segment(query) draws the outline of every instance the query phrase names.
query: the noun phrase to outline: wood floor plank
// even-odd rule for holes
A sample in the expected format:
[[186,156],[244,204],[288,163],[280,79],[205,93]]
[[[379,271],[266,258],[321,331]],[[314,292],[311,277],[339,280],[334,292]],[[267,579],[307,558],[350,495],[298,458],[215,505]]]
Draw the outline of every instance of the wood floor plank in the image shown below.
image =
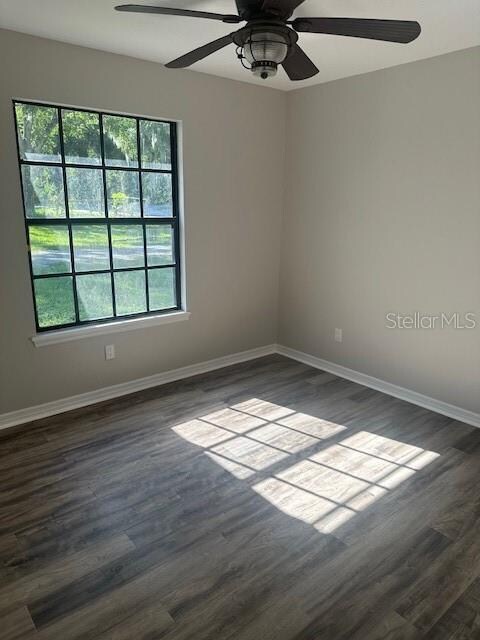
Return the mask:
[[[133,638],[159,637],[173,622],[168,613],[157,599],[154,580],[155,574],[151,576],[147,572],[140,585],[138,580],[131,584],[127,582],[123,585],[98,594],[84,601],[81,605],[65,615],[49,619],[47,623],[38,625],[38,640],[93,640],[122,637]],[[130,635],[135,631],[143,635]],[[152,577],[151,582],[147,579]]]
[[480,573],[480,540],[477,523],[477,528],[453,544],[443,557],[437,558],[421,578],[413,587],[408,595],[400,604],[397,609],[400,614],[424,632],[428,632],[435,623],[466,590]]
[[395,611],[390,611],[383,616],[372,615],[362,624],[357,629],[350,637],[350,640],[419,640],[422,636],[419,630],[412,625],[403,618]]
[[7,611],[2,612],[1,623],[1,634],[2,640],[34,640],[38,638],[38,635],[28,611],[24,605]]
[[121,534],[87,547],[77,552],[63,555],[55,560],[42,564],[36,571],[30,566],[28,572],[20,571],[12,572],[12,578],[4,586],[0,586],[0,610],[13,602],[21,604],[43,597],[65,586],[98,568],[122,557],[134,548],[132,541],[125,535]]
[[480,580],[476,579],[470,586],[447,610],[434,625],[431,630],[425,637],[431,640],[447,638],[474,640],[480,636]]
[[389,611],[398,598],[428,567],[430,562],[440,554],[448,545],[448,541],[438,533],[430,529],[417,529],[411,536],[405,536],[392,548],[380,542],[367,551],[363,560],[361,573],[352,560],[359,551],[349,548],[341,554],[321,571],[322,589],[315,591],[315,583],[309,579],[297,587],[312,619],[308,626],[297,635],[299,640],[315,637],[347,640],[373,616],[372,612],[378,612],[380,616]]
[[[166,632],[169,628],[173,626],[174,622],[169,614],[155,602],[143,606],[126,618],[116,623],[109,629],[99,635],[95,636],[96,640],[146,640],[158,637]],[[131,607],[131,603],[129,603],[129,610]]]

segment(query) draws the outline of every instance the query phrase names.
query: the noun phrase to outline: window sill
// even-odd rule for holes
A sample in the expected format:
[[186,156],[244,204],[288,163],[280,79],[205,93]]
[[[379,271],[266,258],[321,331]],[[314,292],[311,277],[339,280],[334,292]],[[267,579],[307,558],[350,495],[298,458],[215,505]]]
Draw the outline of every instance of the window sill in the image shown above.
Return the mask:
[[186,311],[176,311],[171,313],[140,318],[135,318],[95,325],[57,330],[37,334],[30,339],[36,347],[41,347],[59,343],[67,342],[85,338],[116,333],[145,328],[182,321],[188,320],[191,314]]

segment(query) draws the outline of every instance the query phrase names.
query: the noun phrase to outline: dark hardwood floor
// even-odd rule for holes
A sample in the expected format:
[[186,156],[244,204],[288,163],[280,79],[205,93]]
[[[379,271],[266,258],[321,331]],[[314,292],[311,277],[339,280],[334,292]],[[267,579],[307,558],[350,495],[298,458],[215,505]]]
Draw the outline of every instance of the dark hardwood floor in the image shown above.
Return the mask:
[[0,637],[4,640],[248,640],[466,640],[480,637],[480,430],[278,356],[270,356],[3,432],[0,438]]

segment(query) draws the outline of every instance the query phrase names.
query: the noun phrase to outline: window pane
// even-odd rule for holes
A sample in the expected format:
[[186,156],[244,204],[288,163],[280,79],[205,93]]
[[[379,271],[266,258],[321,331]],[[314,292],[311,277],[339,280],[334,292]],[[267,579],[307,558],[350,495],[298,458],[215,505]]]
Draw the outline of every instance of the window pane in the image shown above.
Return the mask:
[[89,275],[77,276],[76,280],[77,288],[77,295],[80,320],[85,321],[106,318],[113,316],[112,291],[110,274],[97,274]]
[[141,225],[132,225],[112,225],[111,229],[112,239],[113,267],[117,268],[144,267],[144,252],[143,229]]
[[116,306],[117,315],[125,315],[146,312],[146,295],[145,272],[143,271],[116,272],[114,275]]
[[132,171],[114,170],[110,170],[106,172],[108,211],[109,217],[140,217],[139,177],[137,172]]
[[25,210],[26,216],[30,218],[59,217],[65,217],[65,208],[63,175],[61,167],[47,166],[22,165],[22,181],[25,205]]
[[104,196],[102,170],[98,169],[74,168],[67,168],[67,182],[69,209],[70,217],[105,217]]
[[20,157],[24,160],[48,162],[60,162],[61,158],[60,149],[58,118],[57,108],[16,103],[15,107],[18,133],[18,140],[20,152]]
[[153,173],[142,173],[143,206],[145,217],[173,217],[172,179],[171,174]]
[[150,225],[146,226],[147,249],[148,266],[156,266],[175,263],[174,262],[173,228],[168,225],[160,224],[162,225]]
[[149,285],[149,292],[150,310],[158,310],[176,307],[175,280],[175,272],[174,268],[164,268],[162,269],[154,269],[148,271]]
[[71,270],[70,247],[68,230],[66,226],[59,226],[31,225],[29,228],[29,234],[32,264],[32,270],[35,275],[39,275],[55,273],[69,273]]
[[106,165],[117,166],[138,167],[137,133],[137,128],[136,121],[131,118],[108,115],[103,116],[105,160]]
[[144,120],[140,120],[141,151],[142,168],[154,168],[167,170],[171,170],[170,124]]
[[62,110],[62,117],[65,159],[67,163],[88,164],[101,164],[101,154],[100,139],[99,118],[98,114],[71,110]]
[[75,318],[72,276],[64,276],[41,279],[35,279],[34,285],[38,322],[40,327],[48,327],[74,323]]
[[73,225],[72,229],[75,266],[75,271],[92,271],[110,269],[108,234],[106,226],[100,225]]

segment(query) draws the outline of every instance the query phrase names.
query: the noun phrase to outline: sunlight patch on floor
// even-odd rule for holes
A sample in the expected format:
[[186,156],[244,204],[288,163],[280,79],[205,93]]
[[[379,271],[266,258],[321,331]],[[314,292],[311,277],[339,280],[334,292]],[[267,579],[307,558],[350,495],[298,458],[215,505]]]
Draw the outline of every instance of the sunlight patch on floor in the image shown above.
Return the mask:
[[278,424],[321,439],[327,439],[345,430],[347,427],[303,413],[298,412],[292,414],[287,417],[277,420]]
[[213,461],[238,479],[247,481],[255,492],[285,514],[309,524],[324,533],[330,533],[394,489],[438,457],[438,453],[366,431],[359,431],[329,444],[328,440],[347,430],[344,426],[256,398],[251,399],[176,426],[172,430],[189,442],[205,449],[205,454]]
[[202,419],[215,426],[228,428],[229,430],[240,434],[249,431],[254,428],[267,424],[267,421],[263,419],[237,411],[231,408],[227,408],[204,416]]
[[288,453],[262,443],[258,442],[251,438],[243,436],[239,436],[212,448],[211,451],[238,463],[243,464],[250,468],[259,471],[267,468],[275,463],[288,457]]
[[255,398],[253,398],[243,402],[232,406],[232,409],[239,411],[251,416],[256,416],[268,421],[275,421],[295,413],[295,411],[289,408],[273,403]]
[[228,471],[235,477],[239,479],[245,479],[255,475],[256,474],[255,470],[251,469],[233,461],[223,457],[211,452],[207,451],[206,454],[209,458]]

